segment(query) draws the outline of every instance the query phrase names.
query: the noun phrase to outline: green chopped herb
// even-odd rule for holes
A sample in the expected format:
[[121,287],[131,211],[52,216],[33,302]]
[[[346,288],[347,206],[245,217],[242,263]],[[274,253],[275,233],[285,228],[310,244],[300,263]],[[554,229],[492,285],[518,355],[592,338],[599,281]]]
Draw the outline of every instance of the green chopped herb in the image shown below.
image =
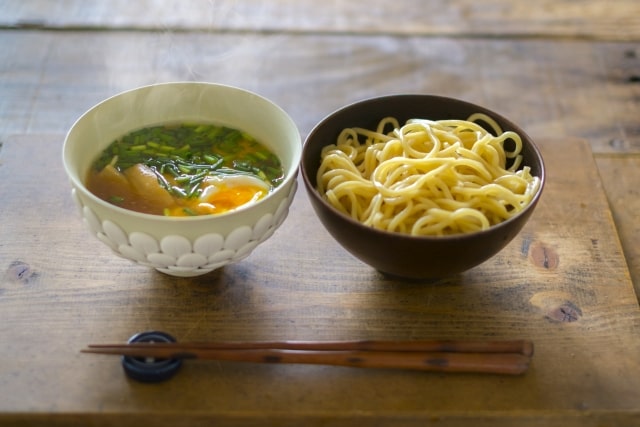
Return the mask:
[[[261,179],[271,187],[275,187],[282,183],[284,176],[283,168],[277,156],[250,135],[239,130],[217,125],[198,123],[178,123],[167,125],[146,127],[132,132],[112,142],[94,163],[93,168],[98,172],[108,165],[122,172],[134,165],[141,164],[150,168],[155,174],[160,185],[175,197],[188,198],[198,197],[202,192],[202,184],[208,176],[248,175]],[[115,204],[123,202],[122,197],[114,196],[109,201]],[[165,210],[163,214],[170,215],[169,210]]]
[[108,201],[114,204],[118,204],[123,202],[124,200],[124,198],[120,196],[111,196]]
[[183,211],[186,215],[191,216],[197,216],[198,214],[191,209],[189,208],[183,208]]

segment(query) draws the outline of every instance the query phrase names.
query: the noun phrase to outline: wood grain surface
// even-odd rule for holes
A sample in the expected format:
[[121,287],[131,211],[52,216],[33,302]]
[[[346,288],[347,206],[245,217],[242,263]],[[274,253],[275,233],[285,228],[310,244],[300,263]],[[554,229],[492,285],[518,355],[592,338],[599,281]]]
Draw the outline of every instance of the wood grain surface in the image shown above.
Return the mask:
[[4,3],[0,24],[9,27],[72,29],[96,28],[150,30],[167,29],[178,31],[244,31],[379,34],[468,37],[549,37],[628,41],[640,39],[640,6],[633,0],[600,1],[540,0],[533,5],[526,2],[506,0],[455,0],[397,0],[392,4],[381,0],[361,1],[339,0],[320,2],[313,0],[244,1],[232,0],[217,0],[213,3],[194,0],[147,0],[132,2],[124,0],[94,0],[90,2],[75,0],[51,3],[45,0],[24,0]]
[[[0,395],[0,425],[107,426],[245,425],[498,426],[640,426],[639,308],[640,274],[638,184],[640,175],[640,3],[635,0],[598,1],[432,0],[331,0],[217,0],[63,1],[0,1]],[[72,203],[60,159],[61,143],[68,128],[88,108],[115,93],[142,85],[173,80],[211,81],[251,89],[281,105],[294,119],[304,137],[323,116],[352,101],[393,93],[431,93],[465,99],[499,111],[521,125],[542,147],[549,170],[548,188],[530,223],[506,250],[469,273],[431,283],[401,283],[385,278],[348,255],[322,228],[301,190],[283,227],[245,261],[198,279],[175,279],[116,258],[84,229]],[[222,362],[187,363],[176,378],[159,386],[142,385],[125,379],[117,358],[79,354],[86,343],[124,341],[136,331],[161,328],[184,340],[242,339],[471,338],[531,338],[537,343],[533,366],[524,377],[422,374],[314,366],[268,366]]]
[[637,296],[640,295],[640,246],[637,241],[640,236],[640,190],[637,185],[640,181],[640,155],[597,155],[596,161],[612,212],[616,224]]
[[[62,136],[13,137],[3,146],[0,179],[18,184],[21,192],[3,190],[1,214],[5,221],[20,227],[1,227],[0,259],[10,264],[0,285],[0,360],[0,423],[26,423],[40,419],[56,424],[129,425],[175,425],[183,418],[194,426],[212,422],[216,425],[349,425],[360,422],[424,425],[430,421],[443,426],[480,425],[603,425],[614,421],[624,425],[640,421],[639,398],[640,310],[589,146],[577,139],[539,141],[548,166],[548,186],[533,218],[517,238],[497,256],[465,274],[428,283],[396,281],[383,276],[350,256],[332,239],[317,220],[303,191],[298,191],[290,214],[280,230],[244,261],[195,279],[173,278],[117,258],[85,229],[72,202],[58,157]],[[135,332],[155,329],[170,332],[181,340],[350,339],[532,339],[537,347],[529,373],[521,377],[429,374],[302,365],[283,366],[217,362],[188,362],[177,376],[165,384],[147,385],[127,380],[116,357],[80,354],[79,350],[89,343],[124,341]],[[45,185],[32,177],[42,165],[50,170]]]
[[427,39],[419,37],[400,38],[384,35],[366,37],[343,35],[219,34],[108,32],[49,32],[23,31],[0,31],[0,63],[3,69],[3,102],[0,106],[0,135],[27,133],[65,133],[77,117],[93,105],[118,92],[151,83],[176,80],[211,81],[245,87],[272,99],[290,113],[304,135],[326,115],[345,104],[373,96],[395,93],[430,93],[466,99],[503,113],[536,137],[560,135],[588,139],[595,153],[640,153],[640,108],[635,100],[639,96],[640,51],[635,43],[593,43],[579,40]]

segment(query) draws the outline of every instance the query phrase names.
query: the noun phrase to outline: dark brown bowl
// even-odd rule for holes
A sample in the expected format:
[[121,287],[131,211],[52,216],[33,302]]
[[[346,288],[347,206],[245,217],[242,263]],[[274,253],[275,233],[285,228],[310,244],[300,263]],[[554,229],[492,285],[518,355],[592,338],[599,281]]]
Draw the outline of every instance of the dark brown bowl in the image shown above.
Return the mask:
[[[348,251],[363,262],[388,275],[414,279],[430,279],[447,277],[467,270],[482,263],[503,249],[519,232],[528,220],[539,200],[545,181],[545,168],[540,152],[531,139],[519,126],[497,113],[480,106],[456,99],[429,95],[393,95],[360,101],[338,110],[321,121],[308,135],[302,152],[301,174],[315,212],[331,235]],[[483,113],[493,118],[503,129],[517,132],[523,140],[523,165],[529,165],[532,174],[541,178],[539,190],[529,205],[517,215],[486,230],[473,233],[448,236],[418,237],[375,229],[364,225],[343,214],[328,204],[316,190],[316,176],[320,161],[321,148],[334,142],[342,129],[355,126],[374,129],[382,118],[393,115],[401,124],[411,118],[423,118],[435,120],[450,119],[467,119],[472,113]]]

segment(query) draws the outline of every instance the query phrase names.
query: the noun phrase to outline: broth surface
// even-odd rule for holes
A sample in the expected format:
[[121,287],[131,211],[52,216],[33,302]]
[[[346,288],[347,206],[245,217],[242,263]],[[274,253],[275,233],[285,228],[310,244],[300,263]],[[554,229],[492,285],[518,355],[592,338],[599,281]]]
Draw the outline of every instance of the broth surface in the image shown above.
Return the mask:
[[259,200],[280,184],[285,175],[280,161],[276,155],[253,137],[240,130],[218,125],[181,123],[177,124],[147,127],[130,133],[111,143],[93,164],[89,171],[86,181],[87,188],[98,197],[115,205],[143,213],[174,216],[188,216],[223,213]]

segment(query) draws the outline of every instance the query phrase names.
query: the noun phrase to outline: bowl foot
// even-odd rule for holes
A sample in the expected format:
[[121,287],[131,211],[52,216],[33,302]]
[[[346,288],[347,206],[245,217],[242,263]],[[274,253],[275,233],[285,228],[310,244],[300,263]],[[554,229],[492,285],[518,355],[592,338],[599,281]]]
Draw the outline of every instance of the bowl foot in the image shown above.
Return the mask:
[[164,274],[176,277],[195,277],[207,274],[215,270],[216,269],[194,269],[184,270],[169,268],[156,268],[156,270]]

